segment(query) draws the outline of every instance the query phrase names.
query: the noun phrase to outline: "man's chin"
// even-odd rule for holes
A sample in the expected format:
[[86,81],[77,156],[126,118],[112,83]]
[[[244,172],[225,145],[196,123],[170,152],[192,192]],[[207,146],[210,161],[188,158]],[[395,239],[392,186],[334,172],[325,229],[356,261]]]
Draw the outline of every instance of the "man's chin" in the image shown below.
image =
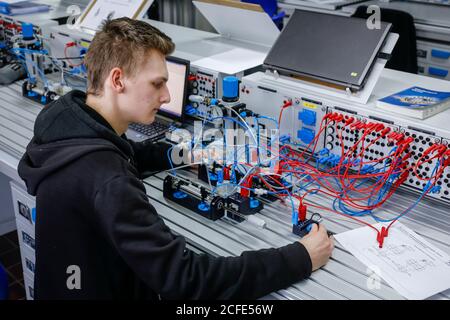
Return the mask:
[[148,125],[152,124],[155,120],[155,116],[153,115],[143,121],[140,122],[141,124]]

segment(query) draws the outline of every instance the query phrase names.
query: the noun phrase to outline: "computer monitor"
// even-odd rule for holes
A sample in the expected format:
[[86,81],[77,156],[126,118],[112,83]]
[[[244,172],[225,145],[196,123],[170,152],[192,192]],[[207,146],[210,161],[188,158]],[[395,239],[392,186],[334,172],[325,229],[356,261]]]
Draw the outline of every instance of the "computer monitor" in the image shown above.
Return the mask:
[[180,122],[183,120],[184,110],[187,97],[188,78],[190,62],[189,61],[169,56],[167,59],[167,66],[169,77],[167,84],[171,98],[171,100],[168,104],[164,104],[159,108],[158,114]]

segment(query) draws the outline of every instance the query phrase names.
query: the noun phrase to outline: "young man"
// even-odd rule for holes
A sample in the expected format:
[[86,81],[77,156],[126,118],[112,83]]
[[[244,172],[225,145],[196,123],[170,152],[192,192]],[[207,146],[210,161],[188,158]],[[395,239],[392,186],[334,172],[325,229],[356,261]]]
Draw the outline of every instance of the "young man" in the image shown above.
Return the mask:
[[154,119],[159,107],[171,99],[166,85],[168,74],[164,58],[174,50],[174,44],[166,35],[144,22],[122,18],[106,22],[93,39],[85,60],[88,71],[88,94],[74,90],[42,110],[36,121],[34,135],[19,166],[19,174],[25,180],[29,192],[37,198],[35,295],[37,299],[100,299],[123,298],[205,299],[257,298],[290,285],[309,276],[311,272],[327,262],[333,249],[333,240],[329,239],[324,226],[316,227],[300,241],[280,248],[246,252],[238,257],[215,257],[193,253],[187,249],[185,239],[172,233],[148,201],[143,183],[139,179],[140,172],[168,169],[167,144],[138,144],[127,140],[124,134],[131,122],[150,124]]

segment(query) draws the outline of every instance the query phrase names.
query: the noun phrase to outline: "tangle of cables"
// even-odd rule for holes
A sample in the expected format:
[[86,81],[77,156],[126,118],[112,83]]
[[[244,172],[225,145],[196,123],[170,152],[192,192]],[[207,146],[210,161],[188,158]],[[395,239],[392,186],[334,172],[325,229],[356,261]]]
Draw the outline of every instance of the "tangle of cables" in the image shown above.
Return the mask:
[[[288,100],[280,109],[279,120],[252,114],[241,113],[239,117],[217,117],[211,120],[222,119],[224,123],[230,122],[246,131],[255,131],[252,135],[256,135],[256,146],[258,158],[262,152],[271,151],[269,161],[253,163],[235,160],[242,159],[239,153],[248,153],[248,145],[232,145],[223,141],[226,151],[231,147],[235,155],[233,164],[217,161],[221,166],[216,172],[216,185],[211,188],[213,194],[220,194],[225,197],[237,192],[243,197],[254,198],[262,196],[279,198],[291,208],[293,226],[307,220],[308,208],[343,216],[374,229],[380,247],[393,224],[413,210],[426,195],[439,192],[441,187],[437,183],[450,163],[450,151],[445,144],[436,143],[424,150],[418,160],[412,157],[410,148],[415,139],[378,122],[365,122],[354,117],[336,112],[330,112],[321,119],[320,128],[309,145],[300,147],[283,136],[279,139],[279,148],[273,148],[274,141],[268,139],[259,141],[259,127],[262,122],[275,123],[277,128],[281,122],[284,110],[293,104]],[[388,202],[396,191],[411,175],[426,183],[415,201],[405,209],[388,218],[384,217],[380,209]],[[339,154],[323,147],[323,135],[328,128],[332,128],[338,138]],[[388,153],[373,159],[366,157],[367,150],[381,140],[387,141]],[[349,147],[344,148],[343,132],[348,129],[359,132],[359,138]],[[369,217],[378,222],[384,222],[383,227],[379,231],[363,217]],[[425,164],[432,168],[427,176],[419,172],[419,168]],[[329,200],[329,205],[323,205],[324,201],[313,201],[314,197]],[[201,137],[193,138],[192,144],[198,144]],[[227,192],[220,191],[226,187]]]

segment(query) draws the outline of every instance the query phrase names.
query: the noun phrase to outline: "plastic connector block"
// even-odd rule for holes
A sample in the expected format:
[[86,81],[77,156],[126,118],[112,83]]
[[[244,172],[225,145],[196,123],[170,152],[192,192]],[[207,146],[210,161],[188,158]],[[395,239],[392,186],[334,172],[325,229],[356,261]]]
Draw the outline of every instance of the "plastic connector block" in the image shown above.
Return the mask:
[[38,93],[33,90],[31,85],[28,81],[24,81],[22,85],[22,95],[27,98],[43,105],[46,105],[53,101],[57,99],[57,95],[56,93],[52,91],[48,91],[44,94],[42,94]]
[[299,221],[298,224],[293,225],[293,227],[292,232],[296,235],[302,237],[306,236],[311,230],[314,223],[318,223],[309,219],[302,222]]
[[285,135],[281,135],[279,139],[280,143],[289,143],[290,141],[290,135],[288,134],[283,134]]
[[28,23],[23,22],[21,26],[22,28],[22,35],[24,40],[30,40],[34,38],[34,33],[33,24],[29,23]]
[[193,106],[189,105],[187,105],[185,109],[185,114],[190,115],[194,115],[198,112],[197,111]]
[[311,129],[305,128],[303,128],[297,132],[297,136],[302,142],[306,144],[310,144],[313,140],[315,137],[315,131]]
[[300,111],[298,115],[298,119],[302,121],[304,125],[313,126],[315,126],[316,122],[316,116],[317,116],[315,111],[305,109],[301,111]]
[[183,191],[177,189],[174,185],[175,180],[172,176],[168,176],[164,179],[163,188],[163,196],[168,199],[174,202],[199,214],[204,217],[214,221],[223,217],[225,213],[225,200],[218,196],[216,196],[206,202],[198,198],[198,196],[194,196]]
[[[249,215],[257,213],[262,210],[264,206],[263,202],[253,198],[241,196],[239,193],[236,193],[228,197],[227,201],[229,204],[233,204],[237,207],[237,211],[241,214],[245,215]],[[239,221],[239,218],[235,220]]]
[[250,209],[254,209],[259,207],[260,203],[260,201],[256,199],[250,199],[250,201],[249,205]]

